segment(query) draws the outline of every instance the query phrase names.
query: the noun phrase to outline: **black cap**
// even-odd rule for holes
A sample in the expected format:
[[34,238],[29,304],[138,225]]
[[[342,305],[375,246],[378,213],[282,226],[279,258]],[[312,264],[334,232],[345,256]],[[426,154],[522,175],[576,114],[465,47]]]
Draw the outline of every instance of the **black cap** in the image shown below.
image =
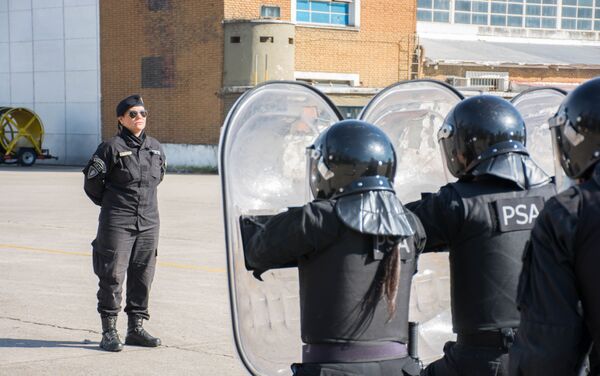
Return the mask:
[[119,103],[116,108],[116,113],[117,117],[122,116],[124,115],[129,108],[136,106],[144,106],[144,104],[141,96],[137,94],[135,94],[125,98],[121,101]]

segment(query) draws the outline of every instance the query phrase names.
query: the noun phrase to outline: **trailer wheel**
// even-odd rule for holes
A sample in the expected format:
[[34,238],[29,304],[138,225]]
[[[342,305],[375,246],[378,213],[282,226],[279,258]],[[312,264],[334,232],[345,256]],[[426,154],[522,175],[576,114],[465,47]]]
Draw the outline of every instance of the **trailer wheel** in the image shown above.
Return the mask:
[[29,148],[21,148],[18,153],[17,157],[17,161],[19,165],[28,167],[33,165],[35,162],[37,158],[37,154],[36,153],[33,149]]

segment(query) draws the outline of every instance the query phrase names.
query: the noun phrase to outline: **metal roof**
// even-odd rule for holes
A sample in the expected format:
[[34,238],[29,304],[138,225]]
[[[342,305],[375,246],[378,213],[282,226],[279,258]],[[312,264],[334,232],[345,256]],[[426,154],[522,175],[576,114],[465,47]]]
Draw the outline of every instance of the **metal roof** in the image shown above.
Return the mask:
[[420,43],[424,48],[425,60],[431,64],[443,64],[462,65],[475,64],[479,65],[542,66],[550,65],[576,67],[600,68],[600,46],[580,45],[560,45],[525,43],[492,42],[481,40],[451,40],[420,38]]

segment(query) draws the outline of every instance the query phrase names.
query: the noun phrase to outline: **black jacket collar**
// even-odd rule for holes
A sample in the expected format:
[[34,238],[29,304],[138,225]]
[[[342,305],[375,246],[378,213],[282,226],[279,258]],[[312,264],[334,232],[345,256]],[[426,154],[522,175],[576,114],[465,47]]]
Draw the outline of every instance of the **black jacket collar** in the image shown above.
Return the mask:
[[146,137],[145,131],[142,131],[142,132],[139,137],[135,135],[126,128],[122,126],[119,133],[119,136],[124,140],[129,147],[138,148],[142,147],[145,143]]

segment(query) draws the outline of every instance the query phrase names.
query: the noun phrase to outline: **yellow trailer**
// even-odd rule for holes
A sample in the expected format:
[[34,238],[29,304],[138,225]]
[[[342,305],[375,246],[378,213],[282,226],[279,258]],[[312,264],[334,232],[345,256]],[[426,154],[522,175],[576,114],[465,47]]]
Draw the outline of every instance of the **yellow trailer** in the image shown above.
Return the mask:
[[42,149],[44,130],[41,119],[32,111],[26,108],[22,108],[0,107],[0,163],[17,163],[23,166],[30,166],[34,164],[37,159],[57,159],[57,157],[50,155],[48,149]]

